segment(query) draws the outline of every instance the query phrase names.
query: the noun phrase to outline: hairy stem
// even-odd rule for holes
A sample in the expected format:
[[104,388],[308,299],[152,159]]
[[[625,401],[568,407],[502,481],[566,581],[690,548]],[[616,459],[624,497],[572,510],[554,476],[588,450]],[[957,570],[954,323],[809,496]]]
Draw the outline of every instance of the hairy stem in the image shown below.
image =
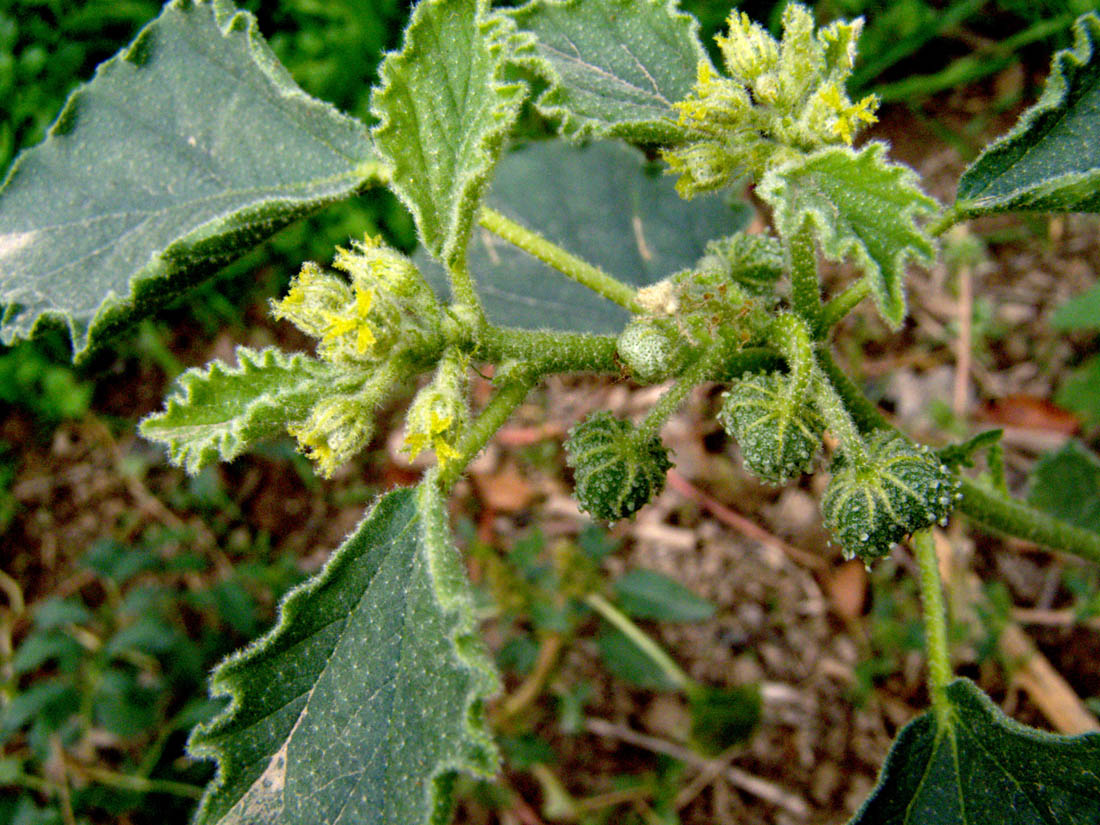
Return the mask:
[[1071,553],[1094,563],[1100,564],[1100,534],[1070,524],[1013,499],[985,489],[969,479],[960,478],[962,497],[958,505],[958,510],[991,531],[1024,539],[1051,548]]
[[820,320],[820,327],[823,332],[827,332],[838,323],[871,293],[870,283],[865,279],[860,279],[849,286],[841,293],[830,300],[823,308]]
[[784,239],[786,257],[791,280],[792,303],[798,315],[805,319],[815,333],[820,329],[822,311],[816,249],[811,222],[807,218],[795,233]]
[[713,378],[715,373],[721,366],[726,354],[723,347],[716,345],[701,353],[695,360],[681,375],[673,385],[658,399],[636,431],[636,436],[643,441],[656,435],[664,424],[676,411],[694,388],[703,382]]
[[715,380],[724,381],[731,381],[746,374],[760,372],[774,372],[782,369],[785,362],[783,358],[771,348],[765,347],[754,347],[741,350],[730,357],[721,365],[718,373],[714,376]]
[[470,425],[463,434],[456,447],[459,457],[453,461],[439,474],[440,488],[445,495],[458,479],[468,464],[485,446],[489,440],[510,416],[513,411],[524,399],[537,381],[538,372],[534,370],[526,371],[516,370],[516,374],[495,393],[479,416]]
[[795,401],[801,403],[809,390],[814,370],[814,357],[810,330],[805,320],[800,317],[787,313],[778,316],[773,323],[770,338],[776,343],[788,364],[790,380],[790,398]]
[[606,372],[617,373],[621,370],[616,357],[616,336],[528,330],[486,325],[481,332],[479,349],[476,353],[477,358],[496,363],[511,359],[536,362],[541,372]]
[[934,237],[938,237],[944,233],[953,226],[966,218],[965,214],[960,210],[957,205],[953,205],[942,213],[941,215],[926,226],[928,233]]
[[447,270],[450,281],[452,295],[455,303],[458,307],[467,308],[476,313],[478,317],[483,317],[483,310],[478,293],[467,265],[465,255],[447,265]]
[[478,213],[479,223],[485,228],[586,287],[635,313],[640,312],[636,299],[635,290],[597,267],[566,251],[539,234],[523,226],[491,208],[483,206]]
[[827,373],[819,367],[814,370],[813,390],[815,403],[825,422],[827,427],[840,442],[841,448],[849,460],[859,467],[865,466],[869,460],[866,446],[859,428],[851,415],[843,397],[834,386]]
[[619,630],[680,689],[690,693],[695,687],[695,683],[669,655],[631,620],[600,594],[590,592],[583,600],[607,621]]
[[855,383],[839,366],[826,346],[819,346],[816,351],[817,364],[841,399],[855,423],[861,432],[868,432],[878,429],[894,429],[874,404],[864,396]]
[[934,712],[941,723],[951,710],[945,691],[952,674],[948,641],[948,622],[943,588],[931,527],[913,533],[911,541],[920,569],[920,581],[928,660],[929,688]]

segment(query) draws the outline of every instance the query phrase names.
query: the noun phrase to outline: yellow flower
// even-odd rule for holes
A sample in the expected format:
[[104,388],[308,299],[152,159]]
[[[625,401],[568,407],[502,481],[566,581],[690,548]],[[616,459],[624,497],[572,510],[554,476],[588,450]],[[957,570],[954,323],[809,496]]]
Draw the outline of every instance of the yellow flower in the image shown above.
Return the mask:
[[836,114],[832,129],[847,144],[852,144],[855,130],[859,128],[859,121],[868,124],[877,123],[877,117],[873,113],[878,101],[876,95],[868,95],[857,103],[850,103],[846,96],[842,94],[836,84],[830,84],[822,89],[819,93],[820,100]]

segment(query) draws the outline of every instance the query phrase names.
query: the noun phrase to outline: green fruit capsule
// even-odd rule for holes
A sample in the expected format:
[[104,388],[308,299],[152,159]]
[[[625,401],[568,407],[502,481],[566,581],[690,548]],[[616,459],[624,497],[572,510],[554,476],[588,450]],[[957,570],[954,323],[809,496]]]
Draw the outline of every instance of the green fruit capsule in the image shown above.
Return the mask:
[[718,419],[728,434],[738,442],[746,468],[770,484],[782,484],[810,470],[821,446],[824,423],[820,415],[801,398],[791,392],[791,378],[779,372],[741,378],[724,396]]
[[672,466],[667,450],[657,437],[639,438],[635,429],[629,422],[617,419],[609,413],[601,411],[591,415],[572,429],[565,444],[567,462],[574,470],[576,498],[581,508],[599,520],[613,521],[633,515],[663,489],[667,470]]
[[643,384],[657,383],[670,377],[682,366],[686,349],[682,337],[671,320],[651,318],[635,318],[622,332],[617,343],[618,355],[635,380]]
[[832,464],[833,475],[821,503],[824,521],[849,557],[857,556],[867,561],[886,555],[894,545],[915,531],[945,521],[955,505],[958,483],[930,449],[916,446],[903,437],[881,431],[874,434],[868,446],[868,460],[860,465],[840,457]]
[[707,243],[706,253],[696,266],[703,273],[716,275],[739,284],[755,295],[764,295],[773,292],[777,281],[784,271],[784,261],[782,243],[771,235],[736,233],[728,237]]

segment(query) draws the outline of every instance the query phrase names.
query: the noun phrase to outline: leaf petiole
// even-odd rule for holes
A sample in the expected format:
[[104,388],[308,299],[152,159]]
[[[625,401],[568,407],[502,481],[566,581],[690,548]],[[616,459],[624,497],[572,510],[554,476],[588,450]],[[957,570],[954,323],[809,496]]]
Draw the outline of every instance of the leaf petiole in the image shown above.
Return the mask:
[[920,570],[920,583],[928,659],[929,689],[934,713],[941,724],[945,723],[951,711],[951,704],[945,692],[952,675],[948,638],[948,622],[942,581],[939,570],[938,560],[931,528],[925,528],[914,533],[910,539]]
[[575,281],[634,313],[641,311],[637,303],[635,290],[597,267],[563,249],[536,232],[525,227],[502,214],[486,206],[482,206],[478,214],[478,221],[483,227],[528,253]]

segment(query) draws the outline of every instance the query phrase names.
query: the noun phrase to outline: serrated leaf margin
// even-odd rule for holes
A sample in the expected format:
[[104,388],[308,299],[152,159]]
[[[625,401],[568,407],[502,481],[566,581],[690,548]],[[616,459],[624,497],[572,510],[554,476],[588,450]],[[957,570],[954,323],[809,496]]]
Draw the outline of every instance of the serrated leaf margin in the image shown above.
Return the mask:
[[[935,201],[920,190],[918,177],[909,167],[889,162],[883,156],[889,146],[880,141],[871,141],[857,151],[844,147],[827,147],[787,162],[767,172],[756,188],[756,193],[772,207],[776,224],[782,234],[789,236],[800,229],[804,221],[809,221],[816,233],[825,257],[837,263],[851,256],[869,284],[879,312],[892,328],[899,329],[907,313],[904,283],[904,270],[909,259],[922,264],[929,264],[935,259],[936,249],[928,234],[915,223],[917,215],[933,213],[938,207]],[[817,159],[836,154],[849,157],[857,163],[870,163],[889,172],[898,188],[908,189],[917,194],[895,219],[913,236],[913,243],[898,247],[884,264],[898,276],[889,280],[882,264],[873,258],[859,237],[837,231],[835,218],[817,209],[799,209],[795,215],[791,213],[792,185],[788,177],[799,168],[807,168]]]
[[[678,126],[676,112],[670,100],[668,120],[662,121],[623,121],[605,126],[603,121],[576,114],[568,104],[568,92],[560,75],[549,60],[537,55],[537,35],[531,33],[536,43],[514,55],[513,62],[541,76],[549,85],[539,95],[534,105],[542,115],[559,121],[559,134],[572,142],[580,143],[591,138],[616,138],[647,143],[670,145],[685,139],[684,131]],[[696,51],[697,63],[712,64],[699,39],[699,22],[694,16],[680,10],[678,0],[641,0],[648,5],[668,12],[673,25],[685,27],[688,39]],[[530,0],[530,2],[507,13],[525,33],[522,20],[541,7],[567,9],[580,6],[583,0]],[[619,0],[628,10],[638,4],[633,0]]]
[[[219,461],[232,461],[268,432],[249,432],[250,425],[266,414],[279,414],[283,422],[293,419],[294,411],[287,409],[287,397],[295,388],[286,386],[257,397],[247,405],[244,413],[236,417],[224,430],[197,449],[177,436],[173,438],[171,429],[165,422],[175,416],[186,416],[188,407],[195,403],[195,395],[204,385],[222,380],[229,380],[262,370],[276,368],[290,372],[314,373],[313,378],[320,382],[329,371],[324,363],[301,353],[288,354],[276,348],[267,348],[258,351],[242,346],[234,350],[238,366],[231,366],[217,359],[202,367],[189,369],[178,378],[176,391],[166,399],[164,410],[148,415],[139,425],[139,433],[148,440],[163,444],[168,448],[170,461],[192,475]],[[329,387],[319,384],[316,391],[318,396]]]
[[1059,189],[1076,188],[1092,191],[1096,200],[1100,201],[1100,167],[1086,172],[1069,173],[1043,182],[1041,186],[1025,186],[1004,197],[1003,202],[989,208],[975,192],[969,192],[968,184],[981,164],[998,164],[1004,171],[1026,154],[1030,147],[1017,143],[1029,130],[1046,131],[1059,117],[1074,75],[1100,57],[1100,17],[1090,11],[1078,18],[1074,25],[1074,46],[1055,53],[1052,60],[1051,71],[1038,101],[1024,113],[1014,127],[985,148],[960,176],[954,211],[961,218],[1022,209],[1049,209],[1051,205],[1043,203],[1042,198]]
[[[63,309],[44,309],[28,321],[16,323],[24,313],[15,294],[0,293],[0,343],[9,344],[20,338],[32,338],[48,329],[59,327],[68,331],[76,363],[86,358],[94,342],[127,326],[132,316],[150,305],[159,305],[178,294],[184,270],[211,272],[235,258],[236,254],[224,253],[213,255],[203,247],[222,238],[236,235],[255,243],[293,220],[349,196],[373,184],[388,182],[390,174],[385,165],[372,155],[361,162],[347,174],[317,182],[332,186],[332,194],[303,203],[290,198],[276,198],[257,205],[235,210],[197,226],[155,254],[147,265],[129,276],[130,294],[119,297],[113,290],[103,297],[95,314],[84,324]],[[41,143],[20,151],[0,186],[0,195],[19,172],[30,152],[69,132],[93,81],[119,61],[142,63],[141,52],[165,13],[172,10],[186,14],[208,6],[224,39],[242,33],[246,36],[251,58],[283,98],[291,99],[359,129],[368,137],[364,124],[302,90],[266,43],[252,14],[235,8],[229,0],[171,0],[154,19],[141,29],[130,44],[97,68],[94,77],[71,92]],[[288,209],[281,220],[273,221],[267,212],[275,205]],[[0,237],[0,254],[6,243],[19,244],[19,238]]]
[[[353,536],[376,515],[390,497],[408,492],[416,497],[428,569],[436,584],[436,596],[442,609],[457,614],[458,619],[450,638],[455,657],[466,666],[472,677],[464,708],[469,749],[466,758],[437,765],[424,783],[432,815],[425,825],[448,825],[453,804],[450,795],[454,772],[464,772],[490,779],[499,768],[499,753],[488,729],[484,702],[500,692],[500,681],[494,666],[478,634],[473,602],[458,552],[451,540],[446,521],[448,512],[438,483],[438,474],[433,467],[415,489],[399,488],[378,498],[349,536]],[[210,696],[229,698],[229,703],[217,717],[198,726],[192,731],[187,744],[188,754],[203,759],[213,759],[218,765],[215,777],[208,786],[193,819],[197,823],[202,822],[212,799],[223,783],[221,748],[198,741],[202,736],[215,736],[233,723],[240,708],[240,687],[234,671],[247,667],[249,661],[263,655],[273,640],[290,625],[309,598],[339,572],[351,544],[345,542],[333,554],[318,574],[287,592],[280,604],[274,627],[261,637],[225,659],[213,670],[210,682]]]
[[[453,0],[422,0],[414,7],[401,50],[387,55],[379,70],[379,81],[372,94],[371,111],[379,120],[371,132],[377,150],[388,162],[392,173],[390,187],[414,216],[421,242],[439,260],[450,269],[465,255],[476,211],[528,91],[526,83],[505,81],[509,55],[530,47],[530,37],[520,34],[507,17],[489,11],[488,0],[468,0],[473,6],[473,26],[495,63],[488,90],[498,99],[489,114],[494,126],[481,132],[470,146],[463,141],[463,149],[472,162],[454,164],[464,168],[460,179],[452,183],[449,208],[441,215],[443,236],[438,238],[425,229],[425,210],[429,208],[439,212],[437,203],[423,204],[403,181],[420,171],[409,168],[385,148],[391,136],[400,144],[408,145],[408,138],[397,134],[399,127],[382,101],[397,89],[411,95],[412,89],[403,76],[408,67],[431,61],[434,55],[432,47],[421,42],[425,18],[438,7],[458,4]],[[431,154],[432,147],[421,147],[422,153]]]

